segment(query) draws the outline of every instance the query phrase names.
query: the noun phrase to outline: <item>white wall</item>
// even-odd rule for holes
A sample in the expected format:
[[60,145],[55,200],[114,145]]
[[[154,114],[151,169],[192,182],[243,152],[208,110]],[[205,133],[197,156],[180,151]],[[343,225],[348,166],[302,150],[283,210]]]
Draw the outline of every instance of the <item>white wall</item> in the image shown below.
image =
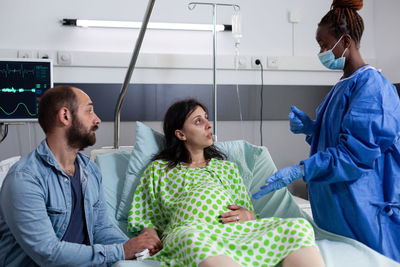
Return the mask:
[[400,41],[400,35],[398,34],[398,30],[400,23],[399,21],[398,10],[400,10],[400,1],[396,0],[387,0],[383,1],[375,1],[375,34],[377,66],[381,68],[386,77],[394,83],[400,83],[400,70],[399,66],[400,60],[400,51],[399,47]]
[[[18,50],[30,50],[35,58],[38,51],[44,50],[50,52],[55,59],[58,51],[66,51],[72,54],[72,64],[68,66],[60,66],[55,60],[54,81],[64,83],[73,82],[104,83],[123,82],[127,64],[139,30],[109,29],[85,29],[61,26],[59,21],[63,18],[75,18],[141,21],[148,1],[108,0],[66,1],[42,0],[31,1],[15,0],[1,0],[0,7],[0,57],[16,57]],[[243,38],[239,50],[247,65],[237,72],[232,70],[234,49],[231,33],[219,33],[218,38],[218,66],[223,69],[217,72],[217,80],[219,84],[260,84],[259,72],[251,69],[250,59],[256,56],[276,56],[281,60],[282,68],[266,70],[264,74],[265,84],[333,85],[341,73],[323,70],[316,58],[319,49],[315,39],[316,26],[320,19],[330,8],[331,0],[281,0],[238,0],[234,2],[241,6],[243,21]],[[141,83],[212,83],[211,62],[212,48],[212,33],[191,32],[155,31],[148,30],[146,34],[139,59],[139,67],[135,70],[132,82]],[[288,121],[269,121],[264,123],[264,142],[269,148],[278,167],[294,164],[307,156],[308,150],[303,137],[291,134],[288,128]],[[155,5],[150,21],[167,22],[211,23],[212,16],[211,7],[199,6],[191,12],[187,7],[189,1],[175,0],[158,0]],[[24,155],[34,148],[44,136],[37,124],[24,125],[10,126],[9,136],[0,146],[0,160],[18,154]],[[258,122],[220,122],[219,140],[244,139],[259,145]],[[362,54],[374,63],[375,57],[375,25],[385,24],[382,22],[376,23],[374,0],[365,1],[361,14],[365,20],[366,28],[363,38]],[[103,123],[98,133],[98,141],[95,147],[113,144],[113,123]],[[134,122],[122,122],[121,145],[132,145],[134,141]],[[222,7],[218,9],[218,23],[230,24],[231,8]],[[288,13],[291,9],[298,11],[302,14],[302,22],[294,25],[288,22]],[[152,56],[160,54],[171,55],[165,61],[166,65],[160,69]],[[148,122],[152,126],[161,129],[159,122]],[[385,9],[378,13],[380,21],[387,9]],[[294,28],[294,44],[291,35]],[[184,62],[180,65],[176,62],[180,60]],[[219,2],[232,3],[225,0]],[[391,0],[393,5],[398,2]]]
[[[72,67],[64,66],[55,67],[55,82],[122,82],[125,74],[127,65],[138,34],[138,30],[115,29],[86,29],[61,26],[60,20],[64,18],[80,18],[141,21],[148,1],[131,1],[123,0],[109,1],[103,0],[93,1],[63,1],[41,0],[27,2],[20,0],[2,0],[0,6],[0,33],[3,37],[0,46],[0,57],[16,57],[18,50],[30,50],[35,57],[41,50],[50,51],[55,58],[60,51],[72,52]],[[319,50],[315,38],[316,25],[324,14],[329,10],[331,0],[285,0],[281,1],[267,0],[257,0],[249,1],[239,0],[234,2],[241,6],[243,21],[243,37],[240,48],[240,54],[245,56],[246,68],[235,82],[244,83],[259,83],[258,73],[246,70],[251,68],[250,59],[254,56],[273,56],[284,57],[282,61],[288,61],[296,67],[303,66],[311,62],[312,69],[324,70],[315,57]],[[209,57],[211,67],[212,41],[212,34],[203,32],[177,31],[153,31],[146,32],[138,63],[147,63],[145,55],[160,54],[183,55],[196,61],[201,61],[193,55],[204,55]],[[208,6],[198,6],[191,12],[187,7],[189,1],[175,0],[158,0],[155,5],[150,21],[161,22],[211,23],[212,9]],[[211,70],[201,72],[172,69],[145,68],[136,70],[133,78],[134,82],[152,83],[163,78],[165,82],[186,83],[192,79],[194,83],[212,83]],[[277,73],[275,69],[264,81],[269,84],[332,84],[337,80],[338,74],[333,72],[324,72],[323,76],[315,75],[315,71],[287,73]],[[363,46],[362,51],[365,57],[375,61],[373,0],[367,2],[361,12],[366,22],[365,42],[369,46]],[[227,60],[233,64],[233,40],[229,31],[218,35],[217,56],[226,56],[224,62],[216,61],[219,68]],[[219,7],[218,12],[218,23],[231,24],[232,9],[227,7]],[[288,13],[292,10],[299,11],[302,17],[301,23],[293,25],[288,21]],[[232,72],[227,75],[217,74],[218,83],[232,83],[233,77]],[[175,58],[171,57],[168,63],[173,66]],[[292,30],[294,30],[294,45],[292,38]],[[153,63],[153,67],[157,67],[157,62]],[[114,61],[122,56],[122,59]]]
[[[138,30],[111,29],[79,29],[60,26],[59,21],[63,18],[77,18],[119,20],[132,20],[141,21],[148,1],[113,0],[115,1],[97,0],[80,1],[76,0],[64,1],[40,0],[34,1],[12,0],[1,0],[0,19],[1,25],[0,32],[3,37],[0,48],[43,49],[123,52],[132,50]],[[288,10],[298,10],[302,15],[302,21],[295,26],[295,49],[296,55],[303,56],[315,55],[318,51],[314,37],[317,24],[321,18],[329,9],[331,0],[306,0],[300,1],[292,0],[274,1],[276,0],[230,1],[225,0],[220,2],[240,4],[243,18],[243,38],[241,49],[244,54],[257,54],[292,55],[292,25],[288,21]],[[211,35],[207,33],[184,32],[174,33],[167,31],[148,31],[142,49],[142,53],[160,53],[209,54],[212,48]],[[175,0],[157,0],[150,21],[162,22],[211,23],[212,15],[210,6],[199,6],[191,12],[187,7],[189,1]],[[373,6],[374,1],[365,1],[361,15],[365,18],[367,30],[363,39],[368,43],[374,38],[372,25],[374,25]],[[226,33],[219,41],[219,49],[218,54],[233,54],[232,42]],[[218,23],[230,24],[231,8],[221,7],[218,10]],[[374,49],[373,45],[363,48],[365,56],[374,57]]]

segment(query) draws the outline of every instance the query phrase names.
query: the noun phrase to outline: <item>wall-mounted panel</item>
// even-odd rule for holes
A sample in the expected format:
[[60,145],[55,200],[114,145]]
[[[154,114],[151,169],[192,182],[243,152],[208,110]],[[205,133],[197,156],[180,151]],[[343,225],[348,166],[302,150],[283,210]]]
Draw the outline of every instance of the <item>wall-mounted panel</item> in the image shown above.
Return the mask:
[[[121,113],[121,121],[158,121],[162,120],[167,108],[174,102],[180,99],[193,97],[205,104],[209,108],[210,118],[213,121],[213,90],[212,85],[172,84],[131,84],[128,89]],[[302,109],[313,117],[316,109],[330,89],[330,86],[303,86],[269,85],[263,87],[263,120],[287,120],[291,105],[295,105]],[[220,85],[218,88],[218,120],[223,121],[239,121],[242,112],[242,119],[246,121],[260,120],[261,94],[261,86],[253,85]],[[113,121],[115,107],[122,84],[95,84],[77,83],[72,85],[82,89],[91,97],[94,103],[96,112],[103,121]]]

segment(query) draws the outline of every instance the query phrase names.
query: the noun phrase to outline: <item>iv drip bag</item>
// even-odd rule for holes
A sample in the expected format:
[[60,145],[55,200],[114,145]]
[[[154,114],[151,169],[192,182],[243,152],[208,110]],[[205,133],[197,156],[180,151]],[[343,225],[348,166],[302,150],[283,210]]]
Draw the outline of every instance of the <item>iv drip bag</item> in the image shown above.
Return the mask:
[[240,39],[242,38],[241,23],[241,17],[240,10],[234,10],[232,17],[232,34],[236,45],[240,43]]

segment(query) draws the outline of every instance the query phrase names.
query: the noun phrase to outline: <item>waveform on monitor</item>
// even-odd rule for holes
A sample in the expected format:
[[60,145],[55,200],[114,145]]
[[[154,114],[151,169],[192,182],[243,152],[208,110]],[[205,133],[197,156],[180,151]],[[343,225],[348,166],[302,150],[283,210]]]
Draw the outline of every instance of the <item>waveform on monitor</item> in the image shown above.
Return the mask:
[[35,93],[36,91],[36,89],[34,88],[30,89],[26,89],[22,88],[16,89],[12,87],[10,88],[4,88],[0,89],[0,92],[7,93],[18,93],[31,92]]
[[8,112],[3,108],[0,106],[0,110],[5,114],[8,116],[9,116],[15,113],[20,106],[22,106],[26,109],[27,113],[31,116],[36,116],[36,113],[31,113],[28,108],[24,103],[20,102],[21,103],[18,103],[14,110],[10,112]]
[[24,79],[26,74],[30,74],[34,75],[35,73],[35,69],[24,69],[23,64],[20,64],[20,68],[10,67],[8,63],[7,65],[6,63],[5,68],[0,68],[0,74],[1,74],[5,75],[6,79],[10,74],[18,74],[22,76]]

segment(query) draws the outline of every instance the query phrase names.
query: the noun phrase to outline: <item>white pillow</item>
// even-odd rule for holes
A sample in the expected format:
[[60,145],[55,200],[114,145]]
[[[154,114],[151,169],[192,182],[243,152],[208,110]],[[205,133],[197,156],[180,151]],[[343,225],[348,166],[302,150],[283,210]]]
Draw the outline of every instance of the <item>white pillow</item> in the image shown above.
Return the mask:
[[2,161],[0,161],[0,189],[6,174],[7,176],[8,171],[15,163],[19,161],[21,157],[20,156],[16,156],[14,157],[13,157],[6,159]]
[[150,163],[154,155],[157,154],[164,145],[164,136],[142,123],[138,121],[136,123],[136,133],[135,137],[136,141],[129,160],[126,172],[126,175],[121,196],[121,200],[117,209],[116,216],[116,220],[127,220],[134,193],[141,177],[146,168]]

